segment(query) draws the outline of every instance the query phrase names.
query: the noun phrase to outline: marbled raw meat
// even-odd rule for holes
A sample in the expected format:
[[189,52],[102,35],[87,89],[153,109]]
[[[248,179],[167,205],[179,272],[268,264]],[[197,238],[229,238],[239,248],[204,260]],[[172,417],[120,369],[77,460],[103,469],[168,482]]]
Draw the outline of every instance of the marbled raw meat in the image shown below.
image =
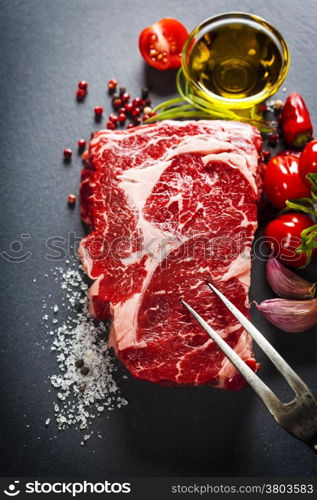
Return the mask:
[[81,193],[81,218],[90,225],[91,233],[81,241],[79,253],[88,275],[95,280],[89,291],[91,314],[102,319],[112,317],[112,322],[109,342],[118,357],[135,377],[159,383],[196,385],[210,384],[227,389],[239,389],[245,382],[233,366],[180,303],[180,299],[184,299],[201,314],[253,369],[257,369],[250,337],[205,284],[210,279],[245,315],[249,316],[248,290],[250,285],[251,247],[257,224],[257,173],[262,141],[258,131],[247,123],[212,121],[169,121],[118,131],[103,130],[96,133],[91,141],[82,174]]

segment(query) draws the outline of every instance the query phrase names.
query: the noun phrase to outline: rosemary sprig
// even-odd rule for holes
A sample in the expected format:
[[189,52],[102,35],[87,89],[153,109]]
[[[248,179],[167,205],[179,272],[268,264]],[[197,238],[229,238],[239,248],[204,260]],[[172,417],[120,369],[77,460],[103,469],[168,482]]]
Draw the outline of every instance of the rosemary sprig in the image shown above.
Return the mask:
[[171,119],[195,118],[206,119],[219,119],[239,121],[245,121],[259,128],[262,133],[270,133],[276,130],[278,125],[276,121],[269,122],[257,119],[256,114],[256,110],[252,108],[252,115],[248,118],[240,115],[229,109],[217,109],[207,100],[192,93],[189,85],[187,81],[183,76],[182,68],[177,72],[176,81],[176,85],[178,93],[180,97],[168,100],[156,106],[152,111],[157,114],[148,119],[145,123],[151,123],[162,120]]

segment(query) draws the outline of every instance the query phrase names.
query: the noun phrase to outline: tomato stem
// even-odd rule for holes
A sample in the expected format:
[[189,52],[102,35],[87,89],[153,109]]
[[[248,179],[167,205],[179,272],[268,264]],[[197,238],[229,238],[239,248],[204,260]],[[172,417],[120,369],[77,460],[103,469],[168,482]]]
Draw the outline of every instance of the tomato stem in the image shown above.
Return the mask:
[[317,226],[316,222],[317,216],[317,174],[313,173],[307,175],[307,179],[311,182],[311,198],[301,198],[294,200],[286,200],[286,211],[290,210],[294,210],[311,215],[315,223],[315,224],[309,227],[301,232],[301,244],[294,250],[298,253],[306,252],[306,264],[298,269],[303,269],[309,265],[311,261],[313,248],[317,248]]

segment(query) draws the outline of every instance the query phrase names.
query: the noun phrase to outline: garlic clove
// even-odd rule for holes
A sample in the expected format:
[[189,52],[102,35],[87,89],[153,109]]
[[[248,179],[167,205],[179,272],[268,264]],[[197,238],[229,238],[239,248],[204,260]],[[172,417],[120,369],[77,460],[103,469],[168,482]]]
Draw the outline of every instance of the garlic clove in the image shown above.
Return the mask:
[[317,324],[317,298],[308,300],[290,300],[277,298],[279,299],[272,299],[263,301],[260,305],[256,303],[257,307],[262,313],[267,320],[280,329],[286,332],[291,333],[304,332]]
[[271,258],[266,265],[266,277],[273,291],[279,296],[285,298],[312,299],[316,293],[316,284],[308,281],[302,278],[286,267],[276,258]]

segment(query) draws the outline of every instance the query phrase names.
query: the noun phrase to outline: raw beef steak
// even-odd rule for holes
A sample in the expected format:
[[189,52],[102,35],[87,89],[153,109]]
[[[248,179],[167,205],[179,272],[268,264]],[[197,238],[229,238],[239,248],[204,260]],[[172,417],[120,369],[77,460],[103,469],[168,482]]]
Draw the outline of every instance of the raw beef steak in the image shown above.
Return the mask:
[[79,253],[88,275],[95,281],[90,290],[90,313],[102,319],[112,317],[112,323],[109,344],[113,347],[118,357],[135,377],[159,383],[199,385],[209,383],[221,388],[239,389],[245,382],[232,365],[180,303],[182,298],[197,310],[226,340],[253,369],[257,369],[249,336],[205,284],[210,279],[244,314],[249,315],[248,292],[250,281],[250,252],[254,233],[257,226],[257,190],[256,179],[261,140],[259,132],[248,124],[220,121],[166,122],[118,131],[103,130],[95,134],[86,153],[81,186],[81,211],[83,220],[91,226],[91,233],[81,241]]

